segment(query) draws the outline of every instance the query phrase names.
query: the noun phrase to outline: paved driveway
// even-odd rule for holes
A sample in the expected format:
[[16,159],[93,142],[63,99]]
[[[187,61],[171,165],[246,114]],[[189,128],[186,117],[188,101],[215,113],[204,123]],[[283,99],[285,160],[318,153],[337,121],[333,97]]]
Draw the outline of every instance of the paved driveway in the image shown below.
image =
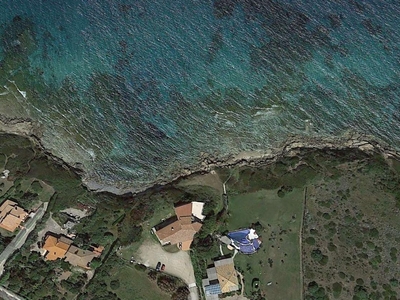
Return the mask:
[[188,286],[191,293],[191,300],[198,300],[198,295],[193,268],[190,257],[188,253],[184,251],[180,251],[175,253],[169,253],[162,249],[161,245],[152,240],[147,240],[142,244],[138,250],[135,258],[139,262],[149,267],[155,268],[158,262],[165,264],[165,270],[164,272],[175,276],[182,279]]

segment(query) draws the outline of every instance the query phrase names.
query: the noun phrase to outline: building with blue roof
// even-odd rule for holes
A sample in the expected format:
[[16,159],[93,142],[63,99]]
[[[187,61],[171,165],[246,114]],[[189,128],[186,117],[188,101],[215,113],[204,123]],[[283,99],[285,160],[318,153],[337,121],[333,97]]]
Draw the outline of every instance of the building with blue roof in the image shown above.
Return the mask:
[[244,254],[252,254],[256,252],[260,248],[261,242],[259,238],[254,229],[240,229],[242,230],[233,231],[228,233],[227,236],[231,241],[231,245],[239,251]]

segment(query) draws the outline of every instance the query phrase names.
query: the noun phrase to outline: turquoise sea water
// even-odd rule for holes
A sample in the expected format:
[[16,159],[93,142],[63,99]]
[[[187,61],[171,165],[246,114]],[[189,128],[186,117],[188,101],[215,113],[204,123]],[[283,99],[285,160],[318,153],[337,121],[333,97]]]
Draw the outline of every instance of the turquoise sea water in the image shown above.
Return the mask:
[[358,1],[354,0],[318,1],[221,0],[211,1],[180,0],[168,1],[116,1],[0,0],[0,31],[2,48],[0,70],[1,85],[11,85],[11,80],[28,95],[21,102],[27,114],[44,126],[43,143],[55,153],[70,162],[83,161],[91,177],[101,182],[140,186],[168,174],[171,169],[193,164],[202,152],[225,154],[254,149],[266,149],[289,134],[305,134],[305,122],[312,122],[312,134],[339,134],[348,129],[373,134],[398,147],[400,135],[399,120],[400,3],[396,1]]

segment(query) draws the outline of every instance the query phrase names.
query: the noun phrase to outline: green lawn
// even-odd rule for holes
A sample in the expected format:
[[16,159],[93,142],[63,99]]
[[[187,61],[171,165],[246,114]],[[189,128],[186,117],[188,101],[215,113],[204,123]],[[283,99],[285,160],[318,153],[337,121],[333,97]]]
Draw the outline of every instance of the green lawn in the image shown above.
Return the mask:
[[[300,260],[299,237],[303,205],[303,189],[295,189],[282,198],[277,196],[277,190],[261,190],[257,192],[235,195],[229,197],[229,211],[230,215],[227,226],[229,230],[233,230],[249,226],[251,223],[260,222],[264,228],[261,232],[256,232],[261,236],[262,244],[262,248],[255,254],[249,256],[238,253],[234,259],[236,268],[241,271],[245,278],[245,294],[251,294],[251,283],[254,278],[259,278],[261,290],[264,292],[268,299],[284,300],[291,299],[300,299],[301,290],[300,269]],[[269,264],[268,259],[272,259],[272,268]],[[224,246],[224,252],[229,250]],[[268,287],[267,282],[273,282]]]
[[133,265],[131,266],[126,266],[116,269],[114,275],[113,273],[112,279],[118,279],[120,283],[120,287],[115,291],[119,298],[124,299],[147,300],[162,300],[171,298],[167,293],[162,292],[157,286],[156,282],[151,281],[144,272],[141,272],[135,269]]

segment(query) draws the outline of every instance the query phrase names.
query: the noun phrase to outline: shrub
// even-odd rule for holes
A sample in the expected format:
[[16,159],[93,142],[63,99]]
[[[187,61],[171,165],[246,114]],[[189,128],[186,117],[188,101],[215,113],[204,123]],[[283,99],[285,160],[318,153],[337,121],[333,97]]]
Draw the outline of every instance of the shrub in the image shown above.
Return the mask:
[[379,264],[380,264],[382,260],[381,261],[381,257],[382,256],[378,255],[374,257],[369,261],[369,264],[375,269],[377,269]]
[[120,287],[120,283],[118,279],[115,279],[111,281],[110,284],[110,288],[113,290],[115,290],[119,288]]
[[331,217],[329,213],[325,213],[321,216],[324,216],[322,217],[328,220],[332,218]]
[[331,242],[328,244],[328,250],[331,251],[336,251],[337,248],[336,245]]
[[309,237],[305,240],[307,244],[311,245],[315,245],[315,239],[313,237]]
[[328,263],[329,259],[329,257],[325,255],[324,254],[320,262],[321,265],[326,265]]
[[177,287],[177,283],[175,278],[165,275],[160,275],[157,280],[157,284],[159,287],[161,289],[166,292],[171,293],[175,291]]
[[283,198],[286,194],[291,192],[293,191],[293,187],[289,186],[283,186],[278,190],[277,195],[278,193],[278,197]]
[[135,266],[134,266],[136,270],[144,272],[145,270],[146,272],[146,268],[147,269],[145,265],[141,264],[135,264]]
[[368,293],[364,286],[356,285],[356,287],[354,289],[354,295],[353,299],[356,300],[367,300],[368,298]]
[[391,260],[394,262],[398,261],[397,260],[397,254],[398,250],[396,248],[392,247],[390,250],[390,252]]
[[158,272],[154,270],[152,270],[148,273],[148,277],[152,280],[156,280],[157,278]]
[[327,296],[324,288],[323,287],[319,287],[317,283],[314,281],[312,282],[310,282],[308,286],[308,290],[309,294],[313,297],[310,299],[327,299]]
[[311,252],[311,256],[315,261],[319,262],[321,261],[323,256],[322,252],[318,249],[316,249]]
[[355,244],[356,247],[360,249],[363,247],[363,243],[359,241],[356,241]]
[[336,298],[340,298],[339,297],[342,291],[342,287],[341,283],[337,282],[335,282],[332,287],[333,292],[333,296]]
[[178,288],[172,296],[171,299],[174,300],[187,300],[190,293],[187,287],[183,286],[182,286]]
[[373,242],[369,241],[367,241],[366,244],[369,249],[374,249],[375,248],[375,244]]
[[329,259],[328,256],[322,254],[321,250],[317,249],[316,249],[312,251],[311,256],[314,260],[318,262],[322,265],[326,265]]
[[399,283],[397,279],[393,278],[389,281],[391,285],[391,286],[396,287],[400,286],[399,285]]
[[369,233],[370,237],[375,238],[379,236],[379,231],[375,228],[371,229],[370,229]]

